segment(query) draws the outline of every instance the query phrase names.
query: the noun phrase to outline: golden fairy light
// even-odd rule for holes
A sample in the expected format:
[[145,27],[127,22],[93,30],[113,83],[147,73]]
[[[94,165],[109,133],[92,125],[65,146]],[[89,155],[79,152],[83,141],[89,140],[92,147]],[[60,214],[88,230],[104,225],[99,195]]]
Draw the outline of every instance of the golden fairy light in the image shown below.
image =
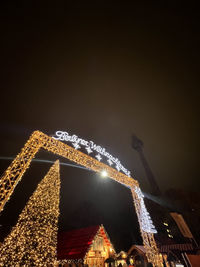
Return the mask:
[[138,182],[134,179],[95,159],[60,141],[48,136],[38,130],[33,133],[20,152],[2,176],[0,182],[0,211],[2,211],[6,203],[9,199],[13,192],[17,184],[21,179],[23,175],[29,166],[36,153],[42,148],[48,151],[61,156],[87,168],[99,173],[103,171],[108,174],[109,178],[110,178],[126,186],[131,189],[134,204],[140,227],[141,235],[143,239],[143,243],[146,250],[146,254],[149,262],[151,262],[155,267],[163,266],[162,262],[160,259],[156,243],[154,237],[154,233],[144,230],[144,222],[148,220],[147,216],[143,217],[142,211],[144,208],[142,204],[142,199],[138,195],[136,190],[139,186]]
[[39,184],[20,215],[17,224],[13,228],[10,234],[5,239],[3,244],[0,248],[0,266],[51,266],[55,266],[56,262],[57,240],[57,227],[59,212],[60,179],[59,168],[59,161],[56,161],[47,174]]

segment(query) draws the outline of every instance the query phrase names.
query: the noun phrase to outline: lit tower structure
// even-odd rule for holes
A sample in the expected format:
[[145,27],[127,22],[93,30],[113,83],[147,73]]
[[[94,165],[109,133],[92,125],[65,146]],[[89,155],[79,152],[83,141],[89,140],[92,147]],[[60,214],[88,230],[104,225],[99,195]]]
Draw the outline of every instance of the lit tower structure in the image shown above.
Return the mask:
[[149,182],[152,190],[152,194],[157,195],[161,195],[161,192],[156,181],[152,172],[146,159],[144,155],[143,148],[143,143],[137,136],[133,135],[132,136],[132,145],[133,149],[134,149],[139,153],[139,157],[140,157],[142,163],[145,170],[146,175]]

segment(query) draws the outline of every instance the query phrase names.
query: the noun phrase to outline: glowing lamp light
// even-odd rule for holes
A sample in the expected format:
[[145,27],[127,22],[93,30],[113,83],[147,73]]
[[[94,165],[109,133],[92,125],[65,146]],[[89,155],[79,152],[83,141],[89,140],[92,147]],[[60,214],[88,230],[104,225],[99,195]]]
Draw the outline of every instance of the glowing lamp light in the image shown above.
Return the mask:
[[106,176],[107,178],[108,174],[106,170],[102,170],[101,175],[104,179]]
[[134,262],[132,258],[129,259],[131,265],[133,265]]

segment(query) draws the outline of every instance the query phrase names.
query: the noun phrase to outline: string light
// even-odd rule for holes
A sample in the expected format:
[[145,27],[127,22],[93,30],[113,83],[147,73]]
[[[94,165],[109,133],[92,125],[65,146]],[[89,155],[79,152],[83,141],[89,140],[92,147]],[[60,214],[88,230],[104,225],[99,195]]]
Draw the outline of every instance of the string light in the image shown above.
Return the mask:
[[106,157],[108,162],[110,166],[114,163],[116,164],[116,169],[123,172],[128,176],[130,177],[131,175],[130,171],[125,168],[121,163],[118,158],[115,157],[108,153],[105,148],[101,147],[100,145],[96,145],[93,141],[87,141],[81,138],[76,135],[69,135],[69,133],[68,132],[60,131],[56,131],[55,135],[52,137],[56,140],[64,141],[72,143],[72,144],[75,148],[76,149],[81,148],[80,144],[81,145],[87,150],[88,154],[93,153],[91,152],[95,151],[99,153],[97,156],[95,156],[99,161],[102,159],[99,154]]
[[[144,204],[143,198],[138,190],[139,186],[138,182],[134,179],[120,172],[119,160],[117,164],[119,171],[118,171],[103,163],[70,146],[59,141],[54,138],[50,137],[39,131],[35,131],[31,136],[25,145],[22,150],[17,156],[2,176],[0,182],[0,211],[2,211],[6,203],[9,199],[13,192],[17,184],[21,179],[25,171],[26,171],[35,155],[41,147],[48,151],[66,158],[76,163],[94,171],[101,173],[102,169],[108,172],[110,178],[126,186],[131,190],[133,197],[133,203],[135,207],[138,218],[139,223],[144,245],[147,250],[146,256],[149,262],[152,262],[153,266],[163,266],[161,260],[159,260],[157,246],[153,234],[156,230],[153,229],[154,227]],[[83,139],[80,143],[82,145],[86,145]],[[72,141],[76,143],[76,140]],[[147,228],[145,225],[147,222]],[[113,161],[113,158],[110,159]]]
[[56,257],[57,243],[57,227],[59,212],[59,198],[60,188],[59,165],[59,161],[55,161],[57,162],[52,166],[47,174],[39,184],[20,215],[17,224],[13,228],[10,234],[5,238],[4,242],[0,248],[0,266],[55,266],[57,261]]
[[139,213],[140,219],[142,230],[148,233],[157,233],[157,231],[154,226],[149,213],[146,208],[144,201],[144,195],[142,193],[140,188],[139,187],[135,187],[135,193],[136,193],[138,198],[140,201],[140,208]]
[[69,146],[51,137],[50,137],[39,131],[34,131],[33,133],[24,146],[21,151],[14,160],[2,176],[0,182],[0,211],[2,211],[6,203],[9,199],[13,192],[15,187],[21,179],[25,171],[29,168],[31,161],[34,157],[37,152],[42,148],[48,151],[66,158],[78,164],[83,166],[96,172],[101,172],[103,168],[109,173],[109,177],[114,180],[118,182],[131,188],[135,186],[138,186],[138,182],[134,179],[97,160],[84,153]]
[[132,187],[131,190],[133,198],[133,204],[134,204],[139,223],[141,235],[142,237],[145,250],[145,253],[149,263],[150,261],[154,267],[159,267],[163,266],[162,260],[163,259],[159,257],[159,253],[154,237],[154,233],[151,233],[153,232],[148,229],[153,230],[151,229],[155,230],[153,226],[153,228],[150,227],[145,228],[145,214],[142,213],[141,203],[143,199],[143,195],[139,187]]
[[97,161],[101,161],[102,157],[101,158],[100,154],[97,154],[95,157],[99,160]]
[[167,235],[171,238],[172,238],[174,237],[170,234]]

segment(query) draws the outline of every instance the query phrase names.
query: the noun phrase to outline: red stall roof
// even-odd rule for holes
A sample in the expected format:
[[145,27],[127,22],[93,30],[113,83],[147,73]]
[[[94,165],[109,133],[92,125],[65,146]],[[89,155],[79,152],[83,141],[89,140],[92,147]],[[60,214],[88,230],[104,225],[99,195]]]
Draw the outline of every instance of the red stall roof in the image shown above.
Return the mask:
[[194,255],[186,254],[190,264],[191,264],[192,267],[199,267],[200,265],[200,255]]
[[[69,259],[74,260],[83,259],[88,251],[91,245],[93,240],[98,232],[102,233],[105,239],[106,235],[107,236],[103,226],[92,226],[85,228],[77,229],[67,232],[62,232],[58,234],[58,241],[57,256],[59,260]],[[106,241],[110,243],[108,238],[106,238]]]

